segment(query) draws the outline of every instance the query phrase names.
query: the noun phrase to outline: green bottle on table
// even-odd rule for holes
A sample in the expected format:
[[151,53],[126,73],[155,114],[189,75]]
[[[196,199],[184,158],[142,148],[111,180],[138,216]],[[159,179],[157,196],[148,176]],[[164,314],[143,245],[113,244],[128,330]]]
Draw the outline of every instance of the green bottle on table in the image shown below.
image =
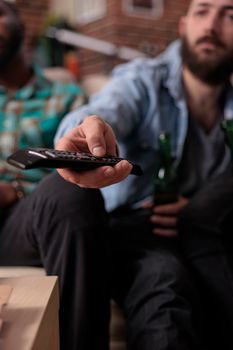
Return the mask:
[[173,164],[173,159],[171,153],[171,141],[169,133],[161,133],[159,136],[159,161],[157,169],[155,174],[154,181],[154,197],[153,199],[154,205],[161,205],[176,202],[178,197],[177,195],[177,191],[175,177],[175,172]]

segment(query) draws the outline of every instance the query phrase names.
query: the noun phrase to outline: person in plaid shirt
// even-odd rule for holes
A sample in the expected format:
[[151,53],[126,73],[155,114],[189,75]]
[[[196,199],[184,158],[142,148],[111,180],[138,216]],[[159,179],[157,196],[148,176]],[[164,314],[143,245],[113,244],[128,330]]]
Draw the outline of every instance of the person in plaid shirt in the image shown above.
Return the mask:
[[[6,69],[3,76],[0,71],[0,170],[0,180],[9,182],[16,190],[20,189],[26,194],[32,191],[45,174],[45,169],[35,169],[25,172],[19,170],[7,164],[5,160],[8,156],[19,148],[28,147],[42,147],[53,148],[53,138],[60,121],[67,112],[83,103],[84,99],[84,94],[80,87],[74,84],[66,84],[58,82],[51,82],[45,77],[39,67],[27,67],[22,60],[22,68],[29,77],[28,82],[22,86],[18,85],[18,71],[11,70]],[[9,83],[12,75],[14,76],[13,84]]]
[[[7,164],[6,159],[10,154],[19,148],[28,147],[45,147],[52,148],[54,135],[60,121],[66,113],[82,104],[85,99],[82,89],[77,84],[66,84],[48,80],[39,68],[31,65],[25,60],[22,48],[24,33],[22,23],[16,8],[13,4],[0,0],[0,266],[43,266],[49,275],[58,275],[60,292],[60,337],[61,349],[87,349],[83,343],[84,338],[94,342],[98,334],[98,321],[91,317],[93,308],[98,309],[98,306],[92,305],[93,296],[98,296],[100,285],[94,281],[93,285],[88,281],[86,270],[92,275],[91,270],[95,268],[100,268],[100,259],[95,259],[92,267],[85,263],[86,258],[82,251],[83,244],[82,233],[87,237],[90,233],[84,228],[81,233],[77,234],[80,224],[78,218],[80,203],[76,194],[78,187],[65,181],[53,170],[50,175],[41,169],[35,169],[28,171],[21,171]],[[91,250],[94,258],[98,251],[98,243],[90,236]],[[98,215],[98,207],[89,208]],[[93,343],[89,349],[96,348]],[[92,231],[95,235],[96,229]]]

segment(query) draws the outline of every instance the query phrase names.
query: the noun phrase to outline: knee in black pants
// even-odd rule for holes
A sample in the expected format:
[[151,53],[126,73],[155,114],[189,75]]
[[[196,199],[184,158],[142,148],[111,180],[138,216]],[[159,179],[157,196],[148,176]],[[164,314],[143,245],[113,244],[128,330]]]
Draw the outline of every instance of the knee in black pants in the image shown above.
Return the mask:
[[49,208],[57,211],[57,215],[62,217],[74,209],[79,212],[85,213],[86,216],[91,216],[98,215],[104,211],[104,204],[103,199],[99,190],[95,189],[91,189],[81,188],[79,186],[64,180],[57,172],[52,174],[45,177],[43,181],[39,184],[33,196],[36,197],[38,203],[42,205],[42,201],[44,205],[48,204]]
[[96,233],[99,227],[101,233],[106,226],[107,218],[104,206],[104,202],[99,190],[95,189],[83,189],[76,185],[66,181],[56,172],[45,177],[38,186],[31,198],[33,210],[33,219],[34,231],[37,232],[40,228],[40,235],[43,232],[53,231],[59,222],[67,220],[69,224],[82,229],[86,228],[89,233]]

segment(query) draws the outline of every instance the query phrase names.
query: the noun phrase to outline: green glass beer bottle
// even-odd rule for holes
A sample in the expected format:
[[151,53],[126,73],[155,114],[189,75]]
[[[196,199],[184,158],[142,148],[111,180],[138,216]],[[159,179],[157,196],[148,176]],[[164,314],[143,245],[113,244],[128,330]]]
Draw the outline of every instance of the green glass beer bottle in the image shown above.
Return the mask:
[[175,173],[173,165],[173,161],[171,153],[171,144],[170,135],[167,133],[161,133],[159,137],[159,161],[156,173],[154,179],[154,205],[161,205],[171,203],[177,202],[177,193],[175,179]]

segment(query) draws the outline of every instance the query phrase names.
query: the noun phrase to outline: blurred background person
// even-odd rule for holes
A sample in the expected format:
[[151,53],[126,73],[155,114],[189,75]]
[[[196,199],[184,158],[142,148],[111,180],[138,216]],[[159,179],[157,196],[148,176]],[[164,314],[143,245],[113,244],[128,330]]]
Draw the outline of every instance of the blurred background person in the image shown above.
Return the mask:
[[[222,348],[231,350],[233,346],[232,245],[228,246],[226,236],[232,236],[232,224],[223,226],[226,217],[232,217],[233,192],[232,179],[232,161],[230,151],[226,144],[222,126],[223,121],[233,122],[233,89],[230,80],[233,68],[233,0],[192,0],[185,16],[181,18],[179,27],[180,39],[170,44],[166,50],[155,59],[140,59],[118,67],[114,70],[112,80],[103,90],[91,98],[89,103],[64,118],[57,134],[57,148],[71,150],[89,150],[98,157],[107,154],[116,155],[117,141],[121,156],[141,165],[145,173],[142,177],[128,176],[131,169],[130,163],[122,161],[113,168],[109,167],[78,174],[67,169],[60,169],[59,173],[68,180],[83,187],[100,188],[105,200],[105,205],[109,215],[109,229],[107,239],[109,253],[108,268],[112,295],[122,307],[127,319],[127,337],[129,349],[149,350],[156,349],[189,349]],[[187,215],[183,229],[179,227],[179,219],[182,212]],[[200,326],[203,331],[203,339],[196,332]],[[202,308],[198,308],[199,299],[204,300]],[[162,193],[166,201],[159,202]],[[170,142],[165,138],[166,133],[170,138]],[[198,341],[206,339],[206,344]],[[208,187],[212,180],[214,185]],[[174,189],[172,200],[170,194]]]

